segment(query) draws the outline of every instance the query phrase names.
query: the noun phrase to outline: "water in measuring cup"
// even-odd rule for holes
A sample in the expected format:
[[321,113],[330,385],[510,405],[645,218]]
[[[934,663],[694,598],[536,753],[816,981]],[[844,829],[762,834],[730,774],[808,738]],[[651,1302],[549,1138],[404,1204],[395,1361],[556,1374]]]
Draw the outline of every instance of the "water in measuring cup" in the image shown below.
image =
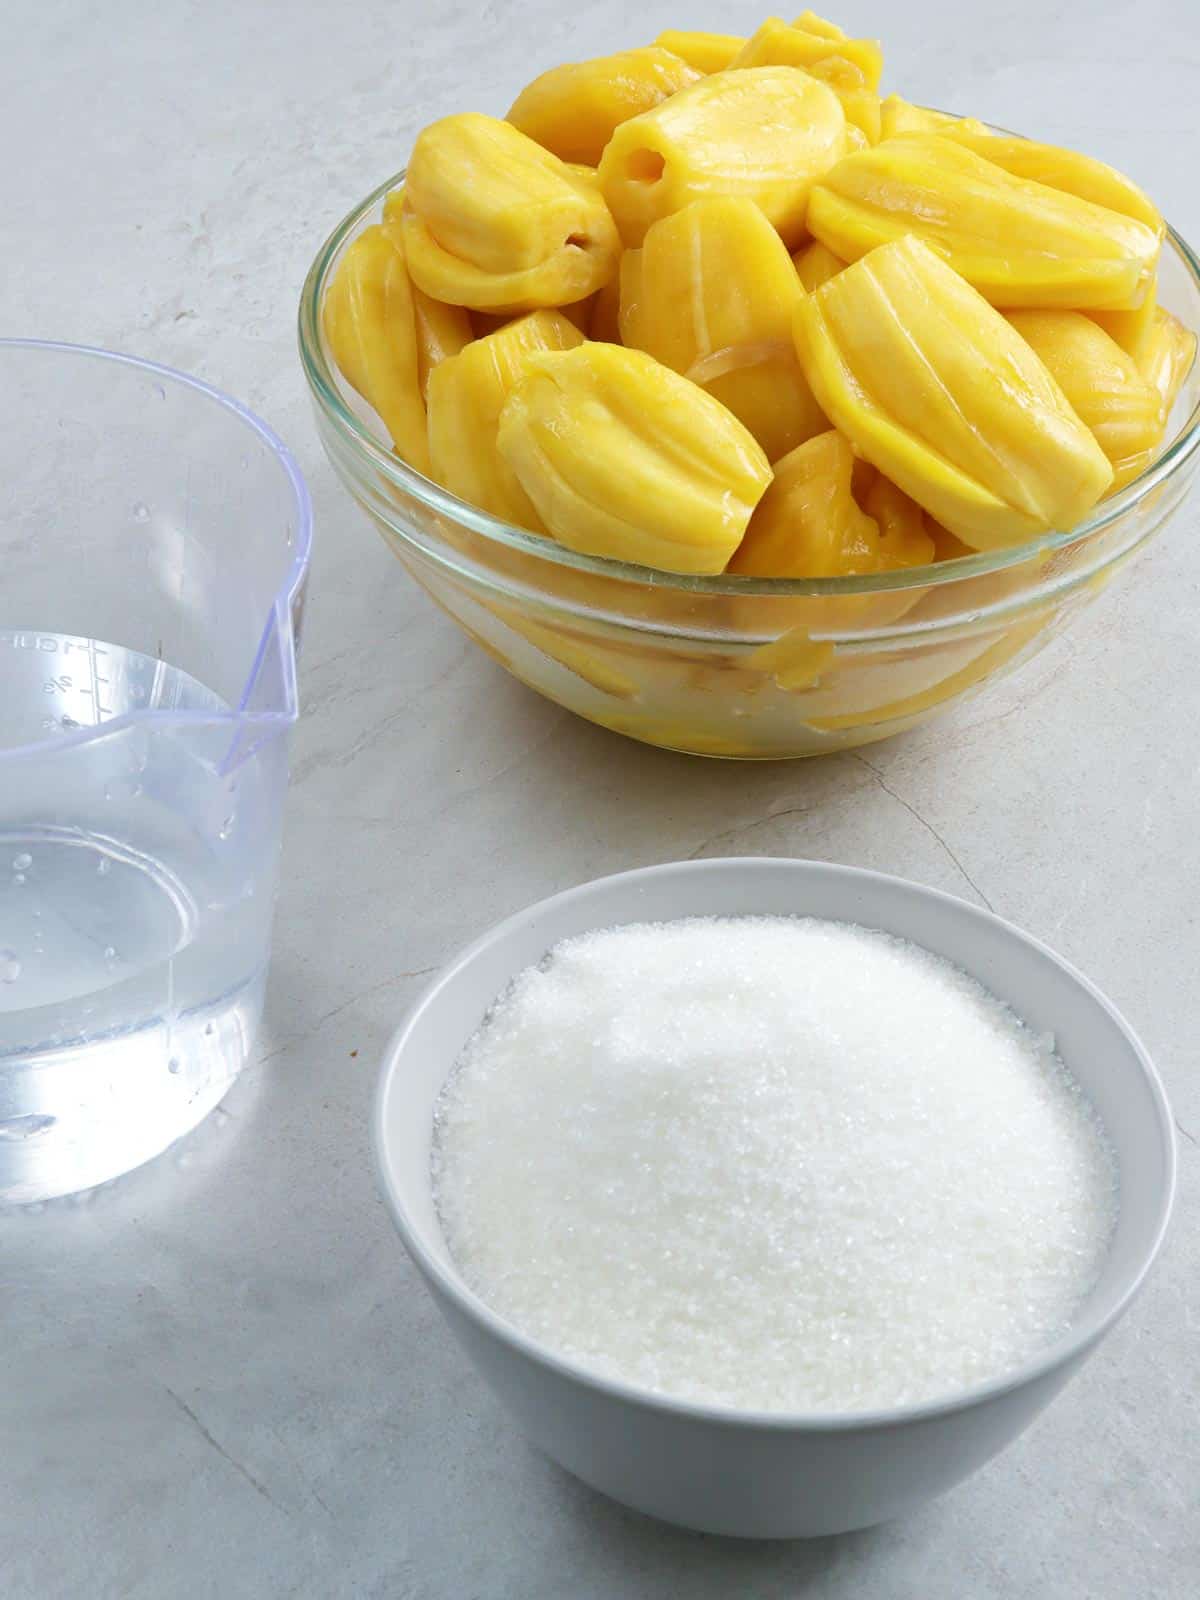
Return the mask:
[[[229,759],[236,727],[219,698],[192,677],[160,660],[99,642],[54,634],[0,632],[0,827],[0,1200],[22,1202],[80,1190],[138,1165],[193,1127],[220,1100],[247,1057],[259,1016],[269,943],[273,869],[266,784],[259,764]],[[59,735],[104,726],[131,709],[152,714],[66,746]]]

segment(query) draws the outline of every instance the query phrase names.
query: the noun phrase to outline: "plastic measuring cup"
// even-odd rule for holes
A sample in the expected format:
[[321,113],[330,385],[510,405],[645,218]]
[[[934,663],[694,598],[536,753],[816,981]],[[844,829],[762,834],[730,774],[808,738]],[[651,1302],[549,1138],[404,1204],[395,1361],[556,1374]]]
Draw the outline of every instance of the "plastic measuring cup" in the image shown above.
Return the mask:
[[150,1159],[203,1118],[220,1100],[253,1048],[269,952],[289,730],[297,715],[295,661],[311,538],[309,497],[293,458],[270,430],[237,403],[181,373],[107,352],[31,341],[0,341],[0,1049],[0,1200],[26,1202],[87,1188]]

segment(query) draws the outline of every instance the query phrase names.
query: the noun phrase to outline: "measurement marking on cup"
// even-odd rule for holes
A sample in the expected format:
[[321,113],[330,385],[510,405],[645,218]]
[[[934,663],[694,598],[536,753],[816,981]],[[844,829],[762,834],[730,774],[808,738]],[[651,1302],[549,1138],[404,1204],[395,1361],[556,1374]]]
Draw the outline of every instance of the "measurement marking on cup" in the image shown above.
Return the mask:
[[99,722],[112,715],[112,709],[100,695],[100,685],[109,683],[110,679],[100,673],[98,659],[101,655],[107,657],[108,651],[94,641],[90,642],[90,654],[93,683],[96,691],[95,697],[96,719]]

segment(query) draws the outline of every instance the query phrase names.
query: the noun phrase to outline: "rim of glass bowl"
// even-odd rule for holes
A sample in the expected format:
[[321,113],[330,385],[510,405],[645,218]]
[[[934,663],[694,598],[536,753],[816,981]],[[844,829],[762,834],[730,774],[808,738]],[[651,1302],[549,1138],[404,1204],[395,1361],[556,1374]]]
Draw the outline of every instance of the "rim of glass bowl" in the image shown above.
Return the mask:
[[[686,575],[576,552],[552,539],[509,524],[451,494],[404,463],[346,404],[326,356],[320,323],[320,308],[329,274],[347,242],[388,194],[404,183],[404,168],[381,184],[338,223],[319,250],[304,282],[299,307],[299,347],[306,378],[320,407],[338,431],[384,477],[426,507],[503,546],[573,570],[641,586],[650,585],[712,596],[770,595],[776,597],[848,596],[936,586],[996,573],[1042,555],[1082,542],[1115,523],[1183,466],[1200,444],[1200,400],[1167,448],[1145,471],[1101,504],[1089,519],[1066,532],[1052,532],[1016,546],[901,570],[867,575],[798,579]],[[1166,236],[1200,295],[1200,259],[1179,233],[1167,223]]]

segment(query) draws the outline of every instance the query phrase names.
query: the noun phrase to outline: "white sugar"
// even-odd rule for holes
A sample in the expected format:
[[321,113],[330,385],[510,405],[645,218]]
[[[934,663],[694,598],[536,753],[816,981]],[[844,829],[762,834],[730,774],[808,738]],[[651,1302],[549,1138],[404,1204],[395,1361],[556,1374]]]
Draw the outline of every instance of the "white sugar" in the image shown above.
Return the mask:
[[439,1100],[433,1162],[438,1209],[452,1255],[468,1283],[498,1312],[543,1344],[593,1369],[670,1395],[741,1407],[792,1411],[868,1409],[938,1397],[1012,1369],[1064,1330],[1095,1280],[1111,1236],[1116,1206],[1114,1157],[1093,1110],[1052,1049],[963,972],[920,948],[872,930],[808,919],[735,917],[625,926],[566,941],[517,978],[468,1045]]

